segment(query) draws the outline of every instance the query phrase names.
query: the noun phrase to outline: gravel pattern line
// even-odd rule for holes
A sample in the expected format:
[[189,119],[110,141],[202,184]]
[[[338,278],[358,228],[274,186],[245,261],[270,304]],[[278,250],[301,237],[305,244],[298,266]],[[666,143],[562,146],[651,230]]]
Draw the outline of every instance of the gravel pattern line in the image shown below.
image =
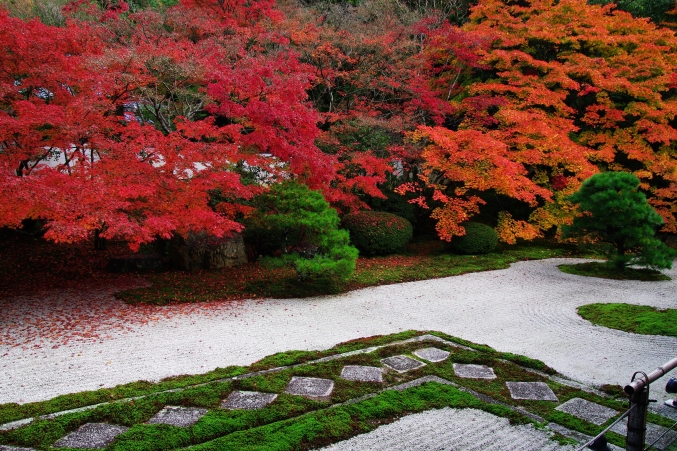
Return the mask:
[[[200,373],[230,365],[248,365],[273,353],[291,350],[323,350],[352,339],[413,329],[435,330],[505,351],[539,359],[565,376],[589,385],[612,384],[625,385],[635,371],[650,371],[676,356],[677,338],[639,335],[594,326],[576,314],[577,306],[594,302],[622,302],[673,309],[677,303],[677,281],[649,282],[604,280],[561,273],[556,265],[584,261],[575,259],[551,259],[514,263],[510,268],[445,278],[368,288],[339,295],[304,299],[222,302],[162,307],[132,307],[114,299],[112,289],[93,292],[56,291],[50,296],[11,298],[0,300],[0,403],[41,401],[60,395],[141,380],[156,381],[169,376]],[[53,338],[51,321],[68,322],[73,339],[65,341]],[[661,383],[652,385],[652,397],[667,399]],[[665,273],[677,280],[677,268]],[[93,304],[101,310],[89,311]]]

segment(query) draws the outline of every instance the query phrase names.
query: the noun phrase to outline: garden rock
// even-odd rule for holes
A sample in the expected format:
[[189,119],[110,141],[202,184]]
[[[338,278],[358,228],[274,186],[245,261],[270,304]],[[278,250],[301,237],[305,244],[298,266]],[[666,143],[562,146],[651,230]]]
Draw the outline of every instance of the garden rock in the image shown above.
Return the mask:
[[221,409],[228,409],[235,410],[233,409],[254,410],[263,408],[275,400],[278,395],[273,393],[266,393],[250,391],[233,391],[221,405]]
[[194,424],[209,411],[208,409],[200,408],[191,408],[183,407],[167,406],[148,421],[148,424],[167,424],[179,427],[187,427]]
[[420,349],[413,352],[414,355],[427,361],[436,363],[445,360],[449,357],[450,353],[446,351],[432,347]]
[[56,442],[53,446],[59,448],[80,448],[99,449],[104,448],[110,444],[116,437],[129,429],[129,428],[122,426],[103,423],[88,423],[83,425],[75,431]]
[[573,415],[586,421],[600,426],[613,417],[618,414],[618,412],[610,408],[579,398],[574,398],[555,408],[558,410]]
[[343,367],[341,374],[341,378],[346,380],[364,382],[383,382],[382,372],[382,368],[367,366],[348,365]]
[[453,366],[456,376],[463,378],[488,379],[492,379],[497,378],[492,368],[484,365],[466,364],[458,364],[454,363]]
[[558,399],[548,385],[542,382],[505,382],[510,392],[513,399],[536,400],[555,401],[557,403]]
[[380,360],[385,365],[390,368],[400,373],[405,372],[425,366],[425,363],[419,361],[410,357],[402,355],[397,355]]
[[285,392],[292,395],[297,395],[307,397],[313,399],[327,399],[331,394],[334,387],[334,383],[332,380],[319,378],[305,377],[293,377],[286,389]]
[[246,263],[247,259],[244,242],[241,234],[234,234],[230,237],[218,238],[202,233],[191,233],[186,237],[177,234],[169,241],[169,258],[171,266],[176,269],[191,271],[203,269],[218,269],[235,266]]

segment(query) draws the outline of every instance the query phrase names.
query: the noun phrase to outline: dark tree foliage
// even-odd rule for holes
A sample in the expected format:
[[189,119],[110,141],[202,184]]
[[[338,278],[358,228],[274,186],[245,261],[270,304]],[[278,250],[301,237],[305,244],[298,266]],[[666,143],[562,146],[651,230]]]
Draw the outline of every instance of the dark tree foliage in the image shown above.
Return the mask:
[[666,14],[668,11],[676,6],[674,0],[589,0],[588,3],[605,5],[611,3],[617,4],[617,8],[631,13],[635,17],[644,17],[649,18],[656,23],[661,23],[667,18]]
[[677,253],[655,237],[655,233],[663,223],[662,217],[647,203],[645,195],[638,190],[640,182],[638,178],[632,174],[624,172],[597,173],[584,182],[579,190],[569,197],[570,201],[578,204],[582,214],[574,219],[573,224],[565,228],[565,234],[569,236],[590,236],[612,244],[616,252],[609,256],[609,263],[620,270],[630,264],[657,268],[671,268]]
[[300,280],[325,286],[328,291],[336,291],[354,272],[358,251],[349,244],[349,236],[347,231],[339,229],[339,218],[337,212],[329,206],[320,192],[311,190],[305,185],[290,180],[282,183],[271,186],[270,190],[259,196],[254,201],[256,209],[246,222],[249,236],[256,242],[267,242],[276,257],[277,263],[290,264],[294,267]]

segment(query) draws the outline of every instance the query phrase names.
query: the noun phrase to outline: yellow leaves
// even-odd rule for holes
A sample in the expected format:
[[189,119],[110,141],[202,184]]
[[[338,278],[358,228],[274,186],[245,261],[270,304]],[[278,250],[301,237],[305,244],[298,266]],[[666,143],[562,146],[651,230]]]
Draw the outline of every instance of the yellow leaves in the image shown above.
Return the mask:
[[515,244],[518,239],[531,240],[540,236],[540,231],[535,227],[525,221],[519,220],[514,220],[512,216],[507,212],[500,212],[496,229],[500,241],[510,244]]
[[431,217],[437,220],[436,229],[440,238],[446,241],[451,241],[453,236],[461,236],[465,234],[465,229],[460,225],[464,222],[467,222],[472,215],[479,212],[479,205],[484,204],[483,200],[474,196],[472,196],[467,199],[455,198],[448,197],[445,204],[441,207],[437,208],[432,212]]

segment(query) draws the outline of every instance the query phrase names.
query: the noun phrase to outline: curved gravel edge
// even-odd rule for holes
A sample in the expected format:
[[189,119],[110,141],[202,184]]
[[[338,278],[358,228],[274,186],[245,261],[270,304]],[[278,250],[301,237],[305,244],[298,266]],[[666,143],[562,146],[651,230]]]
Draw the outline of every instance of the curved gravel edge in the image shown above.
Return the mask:
[[[291,350],[328,349],[338,343],[362,337],[393,333],[408,329],[437,330],[503,351],[512,352],[541,360],[567,377],[592,385],[627,383],[635,370],[649,371],[676,356],[677,338],[636,335],[593,325],[576,315],[576,306],[594,302],[624,302],[666,308],[675,306],[676,280],[661,282],[617,281],[576,276],[560,272],[556,265],[585,260],[567,259],[516,262],[508,269],[467,274],[453,277],[368,288],[340,295],[305,299],[246,301],[234,307],[216,302],[194,307],[191,315],[160,317],[133,328],[119,330],[107,337],[73,342],[51,349],[49,342],[37,349],[5,343],[0,346],[0,403],[40,401],[62,394],[96,389],[139,380],[155,381],[170,376],[201,373],[230,365],[248,365],[273,353]],[[53,296],[63,303],[74,293],[57,293]],[[652,395],[665,397],[661,387],[652,387]],[[677,280],[677,268],[665,272]],[[120,302],[120,309],[129,308]]]

